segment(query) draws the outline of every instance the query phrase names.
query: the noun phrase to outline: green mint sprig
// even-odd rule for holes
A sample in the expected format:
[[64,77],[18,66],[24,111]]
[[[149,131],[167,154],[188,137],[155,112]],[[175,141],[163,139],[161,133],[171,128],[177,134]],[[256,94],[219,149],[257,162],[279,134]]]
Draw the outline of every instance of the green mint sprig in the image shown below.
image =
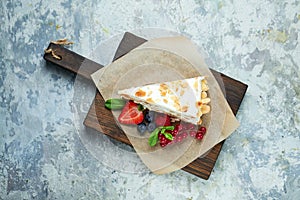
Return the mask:
[[108,99],[105,103],[105,107],[110,110],[119,110],[123,108],[125,106],[126,102],[126,101],[122,99],[118,99],[114,98],[115,99]]
[[150,135],[148,142],[151,147],[155,146],[157,144],[158,140],[158,134],[160,133],[164,135],[167,139],[172,140],[173,140],[173,138],[172,134],[171,134],[165,131],[168,130],[174,130],[174,126],[159,126],[161,127],[157,127]]

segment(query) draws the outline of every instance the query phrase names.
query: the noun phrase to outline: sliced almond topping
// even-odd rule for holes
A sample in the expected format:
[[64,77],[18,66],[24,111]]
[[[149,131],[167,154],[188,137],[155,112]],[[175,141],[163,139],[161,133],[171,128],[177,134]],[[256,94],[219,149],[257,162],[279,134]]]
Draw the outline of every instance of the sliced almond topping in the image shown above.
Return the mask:
[[180,109],[180,103],[178,97],[175,95],[170,95],[170,99],[173,100],[174,104],[174,107],[177,108],[175,109],[179,111]]
[[167,94],[169,89],[167,85],[165,84],[160,84],[159,90],[161,95],[162,96],[166,96],[166,94]]
[[153,99],[151,98],[149,98],[145,100],[147,101],[145,102],[150,103],[154,103]]
[[205,114],[209,113],[210,111],[210,106],[206,105],[202,105],[201,110],[202,113]]
[[162,83],[161,85],[160,83],[160,89],[165,90],[169,89],[168,88],[168,86],[166,84]]
[[174,102],[179,103],[179,100],[177,96],[175,95],[170,95],[170,100],[171,98]]
[[180,91],[180,96],[183,96],[185,91],[183,90]]
[[167,92],[168,91],[163,90],[165,91],[160,91],[161,96],[166,96]]
[[201,84],[202,91],[206,91],[205,92],[209,90],[209,88],[207,84],[202,81]]
[[202,102],[201,101],[197,101],[196,104],[197,109],[198,108],[202,106]]
[[197,113],[197,117],[200,118],[203,114],[201,111],[201,109],[199,109]]
[[205,98],[201,99],[202,104],[206,104],[210,102],[210,98]]
[[163,101],[163,102],[167,104],[168,102],[168,100],[164,98]]
[[181,112],[187,112],[189,107],[190,106],[185,105],[187,106],[184,106],[181,108]]
[[207,93],[203,91],[201,94],[201,98],[203,99],[207,97]]
[[182,83],[180,84],[182,88],[184,88],[188,87],[188,84],[185,80],[184,82],[180,82]]
[[140,97],[142,97],[146,96],[146,92],[140,89],[137,91],[136,90],[135,96]]

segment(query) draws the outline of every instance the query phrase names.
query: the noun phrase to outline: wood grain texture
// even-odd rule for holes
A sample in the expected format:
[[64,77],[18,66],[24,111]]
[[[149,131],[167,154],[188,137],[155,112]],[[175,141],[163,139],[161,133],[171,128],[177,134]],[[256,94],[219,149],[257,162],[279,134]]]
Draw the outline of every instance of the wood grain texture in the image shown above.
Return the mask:
[[[125,134],[116,124],[111,111],[105,109],[104,104],[105,102],[100,93],[96,92],[95,98],[84,121],[85,126],[96,130],[117,140],[130,145],[132,145]],[[57,45],[50,44],[48,48],[52,48],[56,50],[57,54],[63,58],[60,61],[55,59],[49,54],[45,54],[44,58],[48,61],[52,62],[64,68],[89,79],[90,79],[90,74],[98,70],[103,66],[87,59],[67,49]],[[239,108],[247,89],[247,85],[239,81],[233,79],[223,74],[213,70],[211,70],[219,84],[225,97],[229,104],[234,114],[236,114]],[[204,158],[198,158],[182,169],[204,179],[208,179],[212,171],[221,149],[224,141],[223,141],[213,147]],[[121,57],[133,49],[147,41],[128,32],[126,32],[120,44],[114,57],[115,60]],[[86,62],[91,65],[84,64]]]
[[54,54],[58,56],[61,58],[60,60],[55,58],[49,53],[45,53],[44,55],[44,59],[49,62],[51,62],[61,67],[88,79],[91,79],[90,75],[98,70],[104,66],[102,65],[101,65],[76,53],[67,49],[60,45],[50,43],[47,49],[50,49],[56,53]]

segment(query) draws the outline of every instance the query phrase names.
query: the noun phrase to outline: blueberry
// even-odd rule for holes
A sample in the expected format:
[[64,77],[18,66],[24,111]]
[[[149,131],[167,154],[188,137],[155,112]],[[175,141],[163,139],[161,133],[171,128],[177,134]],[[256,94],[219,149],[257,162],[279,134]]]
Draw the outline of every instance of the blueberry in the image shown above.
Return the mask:
[[156,114],[152,111],[148,111],[145,115],[144,120],[145,118],[145,121],[149,123],[153,121],[154,119],[154,114]]
[[137,129],[140,134],[144,134],[147,129],[147,127],[145,123],[143,122],[137,125]]
[[150,133],[154,131],[156,129],[156,125],[155,122],[152,122],[148,124],[147,128]]

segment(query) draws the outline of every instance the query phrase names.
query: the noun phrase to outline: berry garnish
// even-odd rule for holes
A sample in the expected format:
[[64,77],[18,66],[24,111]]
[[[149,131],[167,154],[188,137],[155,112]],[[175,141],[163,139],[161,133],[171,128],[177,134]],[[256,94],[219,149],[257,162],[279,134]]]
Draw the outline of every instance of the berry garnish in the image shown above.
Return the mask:
[[150,146],[155,146],[159,139],[160,143],[164,144],[169,142],[169,141],[173,140],[173,135],[166,131],[170,131],[174,130],[174,126],[159,126],[161,127],[157,127],[151,134],[149,138],[148,142]]
[[201,126],[199,130],[199,131],[203,132],[204,135],[206,132],[206,128],[202,126]]
[[183,129],[184,130],[194,130],[195,129],[195,125],[190,123],[182,123]]
[[183,125],[182,124],[178,124],[175,126],[175,130],[178,130],[179,133],[183,128]]
[[153,122],[152,122],[148,124],[147,129],[150,133],[154,131],[156,127],[156,124]]
[[179,131],[176,129],[174,129],[174,130],[170,132],[174,137],[178,134]]
[[163,136],[163,134],[159,133],[158,136],[158,138],[160,141]]
[[201,140],[202,140],[204,135],[203,134],[202,132],[197,132],[196,136],[195,137],[196,139]]
[[147,125],[143,122],[137,125],[137,129],[140,134],[144,134],[145,133],[147,129]]
[[152,111],[148,111],[147,113],[146,111],[145,117],[145,121],[149,123],[153,122],[155,113]]
[[164,147],[168,144],[166,143],[160,143],[161,148],[162,147]]
[[177,143],[181,142],[182,141],[189,136],[193,137],[198,140],[202,140],[206,132],[207,131],[205,127],[201,127],[197,130],[195,130],[196,126],[195,125],[191,125],[187,123],[183,123],[183,126],[182,124],[178,124],[174,126],[160,126],[155,129],[151,134],[149,138],[149,145],[151,146],[155,146],[158,141],[160,145],[159,146],[164,147],[170,144]]
[[195,137],[197,133],[197,131],[192,130],[191,132],[190,130],[190,135],[191,137]]
[[181,134],[183,138],[184,138],[188,137],[188,133],[186,132],[184,132]]
[[128,101],[123,108],[121,113],[118,118],[119,122],[123,124],[140,124],[143,120],[144,118],[143,111],[140,111],[138,107],[140,106],[132,101]]
[[164,143],[163,144],[167,143],[167,138],[163,135],[160,140],[160,143]]
[[157,116],[155,120],[155,122],[157,126],[170,126],[171,124],[170,117],[168,115],[164,114],[161,114]]
[[176,142],[181,142],[183,140],[183,136],[182,135],[178,135],[176,138]]

